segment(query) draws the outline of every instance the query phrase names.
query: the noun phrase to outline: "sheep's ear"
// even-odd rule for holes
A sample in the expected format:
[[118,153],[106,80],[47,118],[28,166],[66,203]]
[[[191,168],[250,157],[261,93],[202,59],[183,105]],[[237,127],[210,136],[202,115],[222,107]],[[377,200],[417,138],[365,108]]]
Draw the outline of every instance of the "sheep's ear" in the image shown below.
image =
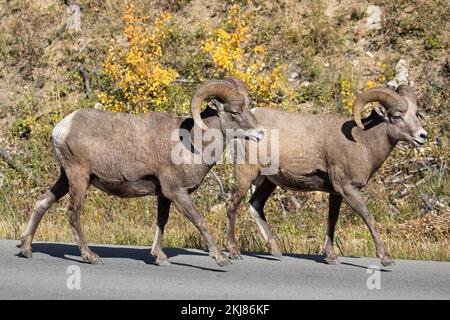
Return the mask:
[[380,116],[386,121],[388,121],[388,115],[387,111],[385,107],[381,105],[378,106],[374,108],[376,109],[374,109],[376,113]]
[[224,104],[223,104],[217,100],[216,99],[212,99],[208,104],[208,106],[216,110],[218,111],[216,112],[223,112],[224,110]]

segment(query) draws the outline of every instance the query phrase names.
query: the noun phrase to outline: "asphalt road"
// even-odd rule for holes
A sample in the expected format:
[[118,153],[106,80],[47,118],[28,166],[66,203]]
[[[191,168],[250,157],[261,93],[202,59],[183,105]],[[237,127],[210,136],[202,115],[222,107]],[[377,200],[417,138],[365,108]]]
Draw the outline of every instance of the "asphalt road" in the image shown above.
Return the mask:
[[[202,250],[165,248],[172,264],[169,268],[155,265],[148,248],[104,245],[94,245],[90,247],[100,255],[105,265],[92,265],[81,262],[77,246],[72,244],[50,243],[33,243],[33,259],[17,257],[19,241],[3,239],[0,243],[0,299],[446,299],[450,299],[450,262],[437,262],[397,260],[395,266],[387,268],[381,267],[379,272],[371,266],[380,266],[378,259],[351,257],[340,257],[341,264],[337,266],[323,265],[321,256],[311,255],[287,255],[280,261],[273,259],[270,255],[249,253],[243,255],[244,260],[234,261],[232,265],[221,268]],[[368,289],[367,282],[374,288],[379,284],[380,289]],[[75,289],[78,283],[81,289]],[[72,289],[68,289],[67,282]]]

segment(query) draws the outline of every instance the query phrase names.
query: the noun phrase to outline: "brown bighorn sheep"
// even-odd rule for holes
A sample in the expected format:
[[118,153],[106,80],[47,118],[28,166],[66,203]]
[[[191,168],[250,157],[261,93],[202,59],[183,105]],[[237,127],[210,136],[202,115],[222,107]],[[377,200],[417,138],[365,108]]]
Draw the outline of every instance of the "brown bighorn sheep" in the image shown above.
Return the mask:
[[[299,191],[323,191],[329,193],[328,229],[324,247],[327,263],[337,264],[338,260],[333,248],[333,237],[342,199],[346,200],[350,207],[360,215],[368,227],[375,243],[377,256],[381,259],[381,263],[386,266],[393,263],[380,238],[375,221],[368,209],[360,190],[385,160],[398,141],[406,141],[416,146],[421,146],[426,140],[427,132],[423,129],[417,116],[417,103],[414,91],[410,88],[401,86],[395,91],[384,87],[374,88],[363,92],[357,97],[353,107],[354,120],[340,115],[317,115],[297,114],[262,108],[252,110],[258,122],[259,127],[266,129],[265,141],[270,141],[270,128],[279,129],[279,156],[278,171],[272,175],[261,175],[261,164],[236,165],[236,178],[227,208],[228,221],[227,228],[228,247],[231,258],[241,258],[235,239],[235,213],[253,182],[257,187],[250,200],[250,212],[255,219],[273,255],[281,257],[281,252],[267,223],[263,210],[265,203],[277,185]],[[369,102],[379,102],[381,106],[374,110],[370,116],[361,122],[361,109]]]
[[[196,226],[206,241],[210,254],[220,266],[228,265],[229,261],[217,247],[207,228],[203,218],[194,206],[189,194],[197,188],[214,163],[188,163],[174,164],[171,157],[173,150],[183,139],[181,130],[187,131],[187,149],[192,153],[192,146],[196,146],[194,131],[209,128],[219,130],[225,139],[225,130],[237,130],[237,137],[257,140],[263,138],[263,132],[255,130],[256,120],[248,108],[249,100],[247,94],[240,89],[240,84],[234,77],[223,80],[211,80],[198,87],[191,101],[191,113],[193,118],[154,112],[143,115],[136,115],[103,111],[92,109],[80,109],[67,116],[56,125],[52,134],[52,140],[55,157],[61,168],[61,174],[58,181],[37,202],[33,210],[26,230],[22,236],[21,254],[27,257],[32,257],[31,243],[39,223],[50,206],[68,193],[70,198],[66,213],[83,260],[94,264],[101,263],[98,255],[91,251],[87,245],[80,226],[80,214],[87,190],[91,184],[109,194],[121,197],[136,197],[150,195],[157,195],[158,199],[156,236],[151,251],[159,265],[169,264],[166,256],[162,250],[161,245],[164,228],[168,219],[171,203]],[[208,97],[215,97],[219,99],[202,113],[204,120],[200,114],[200,106]],[[208,141],[200,140],[200,145],[204,147],[219,143],[221,153],[225,144],[221,141]]]

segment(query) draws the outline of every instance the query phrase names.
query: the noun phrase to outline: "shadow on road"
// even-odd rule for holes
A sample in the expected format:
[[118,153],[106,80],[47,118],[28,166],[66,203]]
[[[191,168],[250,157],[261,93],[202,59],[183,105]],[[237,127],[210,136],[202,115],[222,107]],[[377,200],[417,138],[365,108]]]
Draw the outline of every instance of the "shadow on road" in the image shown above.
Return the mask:
[[[143,263],[156,265],[155,261],[150,252],[150,248],[140,248],[97,246],[90,246],[90,248],[102,258],[116,258],[131,259],[145,262]],[[53,257],[83,263],[81,259],[72,258],[67,256],[80,256],[80,252],[77,246],[73,244],[49,243],[33,243],[32,248],[33,252],[43,253]],[[181,255],[192,255],[209,257],[207,253],[195,252],[178,248],[163,248],[169,258]],[[283,256],[288,257],[305,260],[310,260],[322,264],[326,264],[323,255],[299,254],[283,254]],[[242,252],[243,256],[247,256],[274,261],[281,261],[283,260],[269,254],[252,252]],[[202,267],[184,263],[172,262],[172,264],[208,271],[217,272],[228,272],[225,270]],[[348,262],[341,262],[341,265],[349,266],[359,268],[367,269],[367,266],[360,265]],[[391,272],[390,270],[380,269],[381,272]],[[358,257],[345,257],[350,258],[358,259]]]
[[[327,264],[325,261],[325,255],[298,254],[288,254],[284,253],[282,257],[289,257],[304,260],[310,260],[320,264]],[[278,261],[282,261],[282,259],[273,256],[269,254],[256,253],[252,252],[247,252],[242,254],[245,255],[267,260]],[[354,267],[357,268],[367,269],[369,267],[362,265],[346,262],[340,262],[341,265]],[[380,268],[380,272],[391,272],[391,270],[384,269]],[[359,259],[359,257],[353,256],[344,257],[346,258]]]
[[[320,255],[302,254],[289,254],[285,253],[284,252],[283,257],[288,257],[305,260],[309,260],[314,261],[318,263],[325,263],[324,260],[324,256]],[[275,261],[281,261],[284,259],[282,258],[278,258],[268,253],[247,252],[243,252],[242,255],[247,256],[255,257],[255,258],[268,260]]]
[[198,269],[205,271],[216,272],[222,273],[223,272],[229,272],[226,270],[220,269],[216,269],[204,267],[196,266],[189,264],[177,262],[171,262],[172,265],[175,265],[187,267]]
[[[88,246],[102,258],[120,258],[131,259],[145,262],[147,264],[155,264],[155,260],[150,253],[150,248],[136,248],[118,247],[96,246]],[[50,243],[32,243],[32,249],[34,253],[43,253],[57,258],[79,262],[83,261],[68,257],[65,255],[74,256],[79,256],[80,254],[79,248],[75,245],[70,244]],[[208,256],[208,254],[189,251],[184,249],[174,248],[165,248],[164,251],[168,256],[169,258],[180,255],[193,255]]]

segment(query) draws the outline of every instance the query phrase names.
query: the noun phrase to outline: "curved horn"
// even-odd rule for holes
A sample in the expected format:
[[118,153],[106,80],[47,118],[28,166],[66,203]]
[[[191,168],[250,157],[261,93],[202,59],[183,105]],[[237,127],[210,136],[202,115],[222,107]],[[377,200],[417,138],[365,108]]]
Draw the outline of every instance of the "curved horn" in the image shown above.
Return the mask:
[[403,112],[407,111],[407,103],[404,98],[400,96],[397,92],[385,87],[378,87],[363,91],[357,96],[353,105],[353,113],[354,119],[357,125],[362,129],[365,129],[361,121],[361,113],[362,109],[367,103],[374,102],[378,102],[384,106],[387,109],[393,110],[394,109]]
[[248,95],[248,88],[246,84],[240,79],[236,77],[230,77],[225,79],[225,81],[227,81],[231,83],[237,87],[240,93],[244,95]]
[[235,77],[229,77],[231,78],[226,78],[225,81],[227,81],[231,83],[237,87],[239,91],[244,97],[246,106],[249,106],[250,102],[249,98],[249,94],[247,85],[239,78]]
[[191,114],[193,118],[195,123],[204,130],[208,129],[206,125],[201,118],[200,113],[200,107],[203,101],[210,96],[214,96],[220,98],[223,102],[228,103],[234,102],[239,104],[239,102],[244,103],[244,96],[240,93],[236,87],[229,82],[224,80],[209,80],[198,87],[197,91],[195,92],[191,101]]
[[401,96],[406,97],[411,100],[414,104],[417,104],[417,97],[413,89],[410,87],[402,85],[400,85],[396,90]]

